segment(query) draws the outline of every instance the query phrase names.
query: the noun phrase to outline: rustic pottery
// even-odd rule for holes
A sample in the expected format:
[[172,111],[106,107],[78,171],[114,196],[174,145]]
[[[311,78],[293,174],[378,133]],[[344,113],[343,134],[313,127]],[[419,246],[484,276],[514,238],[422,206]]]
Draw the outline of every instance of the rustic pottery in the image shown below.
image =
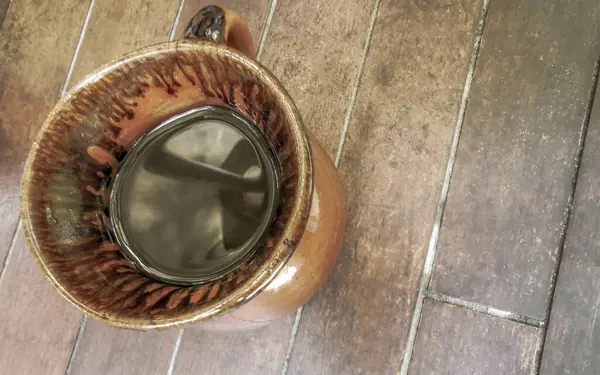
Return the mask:
[[[276,78],[255,60],[255,49],[247,24],[233,11],[213,6],[202,9],[189,23],[184,40],[150,46],[124,56],[91,74],[69,92],[50,113],[28,155],[21,187],[21,214],[29,248],[49,280],[65,298],[91,316],[116,326],[144,330],[170,327],[199,322],[208,328],[253,327],[292,313],[312,296],[327,277],[340,250],[345,221],[342,191],[336,170],[327,153],[304,127],[294,103]],[[160,281],[142,272],[124,254],[114,236],[109,205],[112,181],[134,144],[165,121],[207,106],[226,108],[255,126],[275,155],[279,166],[278,208],[256,252],[233,269],[208,281],[186,286]]]

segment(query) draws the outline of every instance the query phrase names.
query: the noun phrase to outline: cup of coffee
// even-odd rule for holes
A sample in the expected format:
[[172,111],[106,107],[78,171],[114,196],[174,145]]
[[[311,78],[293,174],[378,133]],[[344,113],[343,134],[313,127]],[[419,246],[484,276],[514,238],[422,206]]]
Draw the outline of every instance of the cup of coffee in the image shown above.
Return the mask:
[[65,298],[91,316],[119,327],[143,330],[165,328],[200,322],[207,328],[239,328],[260,325],[289,314],[306,302],[326,279],[341,248],[345,219],[342,191],[337,171],[326,152],[304,126],[294,103],[279,81],[256,60],[254,45],[247,23],[234,11],[212,5],[201,10],[188,25],[183,40],[155,45],[130,53],[92,73],[70,91],[51,111],[28,155],[21,187],[21,212],[28,245],[48,279]]

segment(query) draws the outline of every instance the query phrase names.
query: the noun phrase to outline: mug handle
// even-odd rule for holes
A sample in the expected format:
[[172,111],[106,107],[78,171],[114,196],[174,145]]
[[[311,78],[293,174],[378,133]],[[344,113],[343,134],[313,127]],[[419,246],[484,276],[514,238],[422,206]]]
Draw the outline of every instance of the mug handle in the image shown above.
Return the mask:
[[184,32],[184,39],[198,39],[219,44],[224,44],[235,49],[251,59],[256,60],[256,55],[255,48],[251,33],[248,24],[239,14],[232,10],[227,8],[216,6],[208,6],[201,9],[190,21]]

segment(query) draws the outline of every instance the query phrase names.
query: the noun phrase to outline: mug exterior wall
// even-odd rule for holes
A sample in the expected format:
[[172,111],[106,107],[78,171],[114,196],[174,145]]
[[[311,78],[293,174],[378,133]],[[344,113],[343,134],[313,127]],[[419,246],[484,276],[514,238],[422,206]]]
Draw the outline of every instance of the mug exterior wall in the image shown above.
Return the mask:
[[[345,224],[343,194],[337,171],[327,153],[304,127],[292,100],[274,76],[246,55],[211,42],[181,41],[151,46],[126,55],[91,74],[64,97],[51,112],[29,154],[23,175],[21,209],[24,227],[30,250],[53,285],[68,301],[93,317],[118,327],[143,330],[160,329],[201,322],[204,327],[240,328],[262,324],[290,314],[308,301],[326,279],[334,264],[341,247]],[[197,286],[183,286],[161,283],[137,272],[131,263],[119,254],[119,246],[103,234],[110,225],[109,211],[102,210],[102,204],[109,201],[105,178],[114,174],[129,145],[145,133],[172,116],[205,105],[216,105],[234,109],[260,126],[280,160],[284,160],[281,206],[264,246],[249,262],[219,279]],[[63,233],[55,221],[47,219],[48,208],[66,200],[76,205],[73,228],[84,228]],[[223,31],[225,44],[236,48],[234,41],[243,41],[241,33],[250,34],[247,26],[228,9],[222,16],[227,20],[234,20]],[[53,190],[56,181],[74,181],[72,190]]]
[[291,314],[308,301],[325,281],[334,265],[341,249],[346,218],[342,188],[337,171],[329,155],[312,135],[306,129],[313,160],[314,183],[311,209],[307,227],[294,253],[280,273],[276,277],[262,292],[245,304],[229,312],[199,324],[204,328],[211,330],[220,330],[252,328],[263,325],[268,322]]

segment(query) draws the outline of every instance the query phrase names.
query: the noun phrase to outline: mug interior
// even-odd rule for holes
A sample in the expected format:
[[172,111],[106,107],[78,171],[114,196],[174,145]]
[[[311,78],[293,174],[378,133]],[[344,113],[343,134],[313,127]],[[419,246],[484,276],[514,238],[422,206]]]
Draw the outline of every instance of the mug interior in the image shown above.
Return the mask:
[[[21,186],[22,194],[21,211],[29,247],[53,284],[70,301],[91,315],[118,326],[139,329],[163,328],[209,318],[248,300],[259,292],[277,275],[297,245],[306,225],[312,193],[312,170],[310,153],[299,116],[290,98],[277,80],[259,64],[224,46],[195,41],[179,41],[152,46],[125,56],[90,75],[62,99],[47,118],[29,154]],[[109,204],[111,182],[133,143],[167,119],[195,108],[211,105],[230,109],[257,126],[275,152],[280,164],[281,185],[279,206],[263,244],[252,257],[235,269],[210,282],[189,286],[172,285],[145,276],[123,255],[112,231]]]

